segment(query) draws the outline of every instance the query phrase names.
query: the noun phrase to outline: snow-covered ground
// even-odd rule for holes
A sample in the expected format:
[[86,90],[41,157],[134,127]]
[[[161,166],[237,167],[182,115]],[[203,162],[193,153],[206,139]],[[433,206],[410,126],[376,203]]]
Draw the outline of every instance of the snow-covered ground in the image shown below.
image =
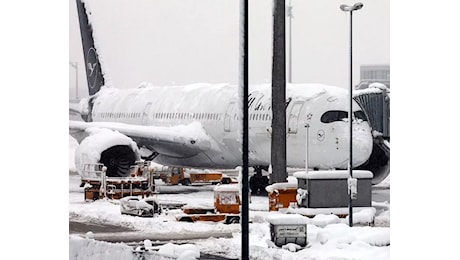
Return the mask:
[[[348,227],[348,219],[341,219],[333,215],[318,215],[313,218],[308,218],[307,234],[308,246],[302,250],[294,251],[292,246],[285,249],[273,247],[270,238],[269,224],[266,220],[268,216],[279,213],[268,211],[268,197],[253,196],[249,207],[250,229],[249,237],[250,253],[251,259],[382,259],[390,259],[390,203],[384,201],[372,203],[376,209],[374,226],[363,225],[358,223],[352,227]],[[143,255],[148,259],[168,259],[172,256],[179,259],[194,259],[198,251],[205,254],[219,255],[237,259],[241,256],[241,238],[240,225],[209,222],[198,222],[192,223],[176,221],[175,216],[182,213],[181,210],[172,210],[152,218],[144,218],[125,215],[120,214],[120,205],[115,201],[108,201],[102,200],[91,202],[84,202],[83,189],[79,187],[80,181],[80,175],[69,174],[69,218],[73,221],[100,224],[110,224],[127,227],[142,233],[168,236],[184,234],[231,234],[231,237],[225,237],[194,240],[187,246],[168,244],[160,247],[158,252]],[[90,234],[69,234],[69,259],[137,259],[132,247],[122,243],[109,243],[93,239]],[[195,192],[184,194],[162,194],[161,189],[165,191],[172,187],[160,186],[160,192],[157,196],[160,201],[178,201],[193,205],[213,206],[213,186],[202,186]],[[384,189],[389,187],[389,178],[379,186]],[[69,138],[70,150],[76,147],[75,143]],[[354,222],[364,218],[357,214]],[[72,171],[72,160],[69,160],[69,170]]]

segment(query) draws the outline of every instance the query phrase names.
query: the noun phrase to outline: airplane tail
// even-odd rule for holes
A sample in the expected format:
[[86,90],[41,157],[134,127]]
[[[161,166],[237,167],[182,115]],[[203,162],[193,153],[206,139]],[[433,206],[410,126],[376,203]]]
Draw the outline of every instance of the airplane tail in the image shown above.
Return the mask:
[[80,0],[76,0],[78,14],[81,34],[82,42],[85,64],[88,86],[89,94],[91,96],[97,93],[104,84],[105,84],[99,59],[94,43],[93,34],[93,29],[91,25],[88,20],[87,12],[84,3]]

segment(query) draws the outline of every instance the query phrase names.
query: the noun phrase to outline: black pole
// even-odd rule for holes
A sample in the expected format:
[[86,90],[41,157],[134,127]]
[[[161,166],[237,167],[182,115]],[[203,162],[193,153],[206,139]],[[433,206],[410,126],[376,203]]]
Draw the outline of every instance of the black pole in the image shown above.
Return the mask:
[[[352,148],[353,142],[353,116],[352,118],[353,112],[352,106],[353,102],[353,83],[352,64],[353,66],[352,59],[352,15],[353,11],[350,11],[350,89],[349,93],[350,97],[349,98],[350,102],[349,115],[350,136],[349,147],[350,145],[349,152],[349,172],[350,178],[353,178],[352,162],[353,156],[353,146]],[[353,213],[352,196],[350,188],[349,189],[349,226],[352,227],[353,225]]]
[[249,196],[248,173],[248,164],[249,158],[248,154],[249,150],[248,147],[249,141],[248,124],[249,120],[248,113],[248,42],[248,0],[243,0],[243,10],[244,15],[242,27],[243,31],[243,45],[242,64],[243,68],[241,72],[242,73],[243,87],[243,154],[242,159],[243,163],[242,182],[242,219],[241,223],[242,237],[242,247],[241,252],[242,256],[241,259],[245,260],[249,259]]
[[287,175],[286,168],[286,60],[285,13],[285,0],[275,0],[274,4],[273,18],[274,16],[273,29],[273,53],[272,76],[272,124],[271,155],[271,161],[273,169],[270,179],[270,183],[286,182]]
[[293,15],[292,10],[293,8],[291,4],[291,1],[289,1],[288,11],[289,23],[289,33],[288,31],[289,37],[289,65],[288,63],[289,70],[288,79],[288,83],[292,83],[292,21]]

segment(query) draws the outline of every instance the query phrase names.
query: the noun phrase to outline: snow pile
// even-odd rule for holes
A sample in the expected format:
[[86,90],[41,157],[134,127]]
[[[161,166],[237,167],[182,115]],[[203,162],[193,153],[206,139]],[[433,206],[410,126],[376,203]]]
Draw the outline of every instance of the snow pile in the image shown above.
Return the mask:
[[375,217],[374,221],[374,225],[376,226],[383,227],[390,227],[390,210],[386,211],[385,211],[379,215]]
[[[189,260],[200,259],[200,251],[197,246],[190,244],[186,244],[178,245],[170,243],[157,247],[156,246],[157,251],[152,250],[155,248],[149,240],[144,241],[144,247],[139,247],[134,250],[128,245],[121,243],[110,243],[102,241],[98,241],[87,237],[85,238],[74,235],[70,235],[69,250],[69,260],[87,260],[89,259],[106,260],[152,259],[166,259]],[[138,257],[142,254],[142,258]]]
[[69,260],[85,260],[92,259],[105,260],[103,259],[112,260],[117,260],[134,259],[131,246],[123,244],[115,244],[76,236],[70,235],[69,248]]
[[[302,247],[296,244],[292,243],[288,243],[288,244],[282,246],[282,250],[283,249],[287,250],[291,252],[295,252],[302,249]],[[293,259],[292,256],[291,259]]]
[[[362,227],[362,231],[357,234],[356,235],[357,240],[362,241],[369,244],[369,245],[374,246],[380,247],[383,246],[389,246],[390,244],[390,230],[387,228],[366,227]],[[372,232],[367,232],[367,230],[369,230],[372,229]]]
[[170,243],[166,243],[168,244],[162,245],[158,251],[159,254],[167,256],[173,257],[179,260],[186,260],[199,259],[200,255],[200,251],[195,245],[191,244],[186,244],[178,245]]
[[[299,251],[296,256],[301,256],[308,257],[312,259],[371,259],[389,259],[389,247],[375,247],[378,246],[388,246],[390,243],[390,235],[389,228],[355,227],[350,227],[345,224],[331,224],[323,228],[319,228],[315,226],[308,226],[309,238],[308,236],[309,246],[308,250]],[[300,257],[296,259],[302,259]]]
[[[322,228],[308,223],[307,230],[308,246],[299,250],[297,246],[287,245],[283,249],[275,246],[271,240],[270,234],[269,223],[264,223],[254,223],[250,224],[249,241],[251,259],[269,260],[272,259],[294,259],[292,260],[309,259],[323,260],[330,259],[351,259],[386,260],[390,259],[390,228],[366,227],[350,227],[346,224],[341,223],[335,224],[329,224]],[[205,253],[220,255],[231,258],[239,258],[241,255],[241,233],[235,233],[233,238],[212,238],[205,240],[197,241],[196,245]]]
[[[376,209],[371,207],[370,208],[366,208],[361,210],[358,212],[354,212],[353,215],[353,224],[363,224],[368,225],[368,224],[373,222],[376,211]],[[348,215],[346,218],[347,224],[348,222]]]
[[374,226],[383,227],[390,227],[390,204],[386,201],[381,203],[375,202],[373,202],[372,205],[376,210],[377,211],[377,215],[374,219]]
[[341,222],[341,221],[338,216],[331,214],[325,215],[327,214],[318,214],[311,219],[310,224],[312,224],[319,227],[324,227],[331,224],[337,224]]

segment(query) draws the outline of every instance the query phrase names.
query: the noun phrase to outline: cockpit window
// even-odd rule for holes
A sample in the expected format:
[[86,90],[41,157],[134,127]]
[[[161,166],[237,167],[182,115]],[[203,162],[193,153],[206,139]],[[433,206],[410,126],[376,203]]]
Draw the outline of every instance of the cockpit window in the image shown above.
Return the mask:
[[[321,117],[321,122],[325,123],[329,123],[337,121],[347,121],[348,119],[348,112],[346,111],[332,110],[324,113]],[[354,114],[354,120],[363,121],[368,121],[366,116],[364,112],[360,110],[361,111],[356,111],[352,114]]]
[[366,116],[364,112],[360,110],[361,111],[355,111],[354,114],[355,118],[359,121],[359,120],[364,121],[368,121]]
[[328,111],[324,113],[321,117],[321,122],[325,123],[329,123],[337,121],[341,121],[348,118],[348,112],[344,111],[332,110],[333,111]]

